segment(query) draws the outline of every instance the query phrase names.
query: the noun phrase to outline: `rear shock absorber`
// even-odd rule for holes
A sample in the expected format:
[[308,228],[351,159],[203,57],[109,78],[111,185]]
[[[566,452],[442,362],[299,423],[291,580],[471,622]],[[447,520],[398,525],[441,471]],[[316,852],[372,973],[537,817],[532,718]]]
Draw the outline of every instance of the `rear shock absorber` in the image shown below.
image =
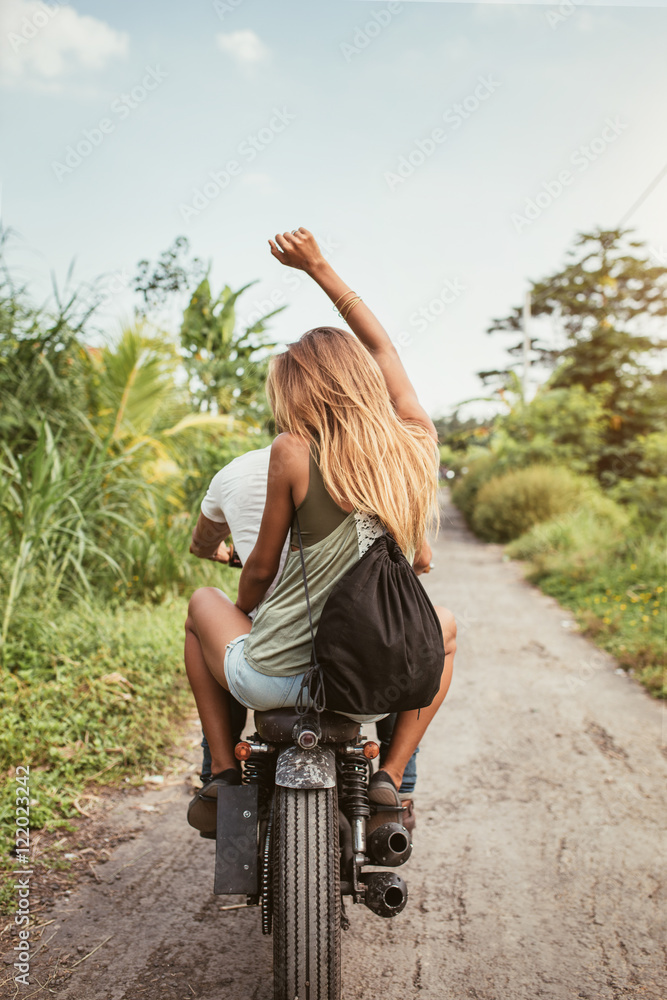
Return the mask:
[[354,861],[357,872],[367,862],[366,853],[366,820],[370,815],[370,807],[368,795],[369,761],[362,753],[354,753],[338,759],[341,790],[341,803],[343,810],[348,817],[352,827]]
[[243,784],[255,784],[259,786],[260,800],[264,801],[272,788],[275,770],[275,755],[267,753],[253,753],[243,761],[243,773],[242,780]]

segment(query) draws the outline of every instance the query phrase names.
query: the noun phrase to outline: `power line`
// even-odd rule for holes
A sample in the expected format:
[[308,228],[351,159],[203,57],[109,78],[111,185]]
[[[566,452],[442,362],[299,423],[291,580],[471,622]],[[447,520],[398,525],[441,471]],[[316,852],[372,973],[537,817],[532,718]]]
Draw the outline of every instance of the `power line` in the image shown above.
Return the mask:
[[621,228],[627,220],[649,195],[667,172],[667,163],[656,176],[649,184],[645,190],[621,219],[618,224],[617,228]]

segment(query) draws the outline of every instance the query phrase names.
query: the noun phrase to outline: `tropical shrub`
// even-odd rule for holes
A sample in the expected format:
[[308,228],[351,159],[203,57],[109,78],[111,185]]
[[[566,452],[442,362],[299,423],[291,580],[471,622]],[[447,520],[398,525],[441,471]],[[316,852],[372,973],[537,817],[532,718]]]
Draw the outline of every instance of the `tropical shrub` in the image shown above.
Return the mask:
[[631,480],[622,480],[610,491],[610,495],[620,504],[628,507],[646,530],[650,532],[667,516],[667,474],[653,478],[646,476],[640,476]]
[[548,520],[573,509],[591,487],[588,481],[561,467],[537,465],[491,478],[481,486],[477,494],[472,519],[472,525],[476,533],[484,540],[496,542],[507,542],[517,537],[534,525]]
[[484,483],[490,479],[496,472],[496,460],[494,455],[487,451],[475,457],[469,456],[467,465],[462,466],[455,480],[455,484],[452,490],[452,498],[457,507],[461,510],[466,519],[470,524],[473,513],[478,492]]
[[608,497],[591,489],[586,492],[576,506],[563,514],[549,520],[535,524],[508,545],[506,551],[513,558],[536,560],[539,555],[558,552],[577,553],[580,560],[584,561],[598,557],[601,553],[616,545],[629,529],[631,518],[629,513]]
[[518,399],[510,411],[497,419],[492,440],[492,450],[496,457],[499,473],[538,464],[562,465],[582,474],[594,472],[607,420],[604,410],[604,396],[607,386],[587,391],[580,385],[565,388],[551,389],[542,386],[527,405]]

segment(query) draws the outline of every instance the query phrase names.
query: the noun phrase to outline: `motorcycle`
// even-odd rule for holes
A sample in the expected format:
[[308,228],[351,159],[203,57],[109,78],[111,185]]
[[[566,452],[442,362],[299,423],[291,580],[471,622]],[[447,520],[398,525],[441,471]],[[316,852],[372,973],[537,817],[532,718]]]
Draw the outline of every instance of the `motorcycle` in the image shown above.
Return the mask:
[[[218,794],[214,893],[247,895],[247,904],[260,908],[263,934],[273,934],[274,1000],[341,1000],[341,930],[349,927],[344,899],[364,905],[380,917],[393,918],[404,909],[408,896],[406,884],[393,869],[407,862],[412,850],[411,836],[403,824],[384,820],[383,809],[396,816],[396,807],[370,806],[368,788],[373,759],[379,755],[379,746],[362,735],[360,724],[333,712],[299,715],[294,708],[255,712],[256,733],[235,746],[236,757],[242,762],[243,784],[220,788]],[[378,865],[386,870],[364,870]]]

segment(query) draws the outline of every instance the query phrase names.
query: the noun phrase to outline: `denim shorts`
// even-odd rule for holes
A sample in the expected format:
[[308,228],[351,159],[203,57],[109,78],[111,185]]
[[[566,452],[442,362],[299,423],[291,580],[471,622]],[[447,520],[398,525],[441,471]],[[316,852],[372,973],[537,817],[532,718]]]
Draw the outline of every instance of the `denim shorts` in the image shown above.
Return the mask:
[[[246,633],[227,643],[224,664],[224,672],[230,692],[234,698],[247,708],[262,711],[295,706],[303,677],[305,672],[290,676],[278,675],[266,675],[255,670],[248,662],[244,654],[244,642],[250,633]],[[361,723],[375,722],[385,718],[387,714],[367,716],[336,712]]]

